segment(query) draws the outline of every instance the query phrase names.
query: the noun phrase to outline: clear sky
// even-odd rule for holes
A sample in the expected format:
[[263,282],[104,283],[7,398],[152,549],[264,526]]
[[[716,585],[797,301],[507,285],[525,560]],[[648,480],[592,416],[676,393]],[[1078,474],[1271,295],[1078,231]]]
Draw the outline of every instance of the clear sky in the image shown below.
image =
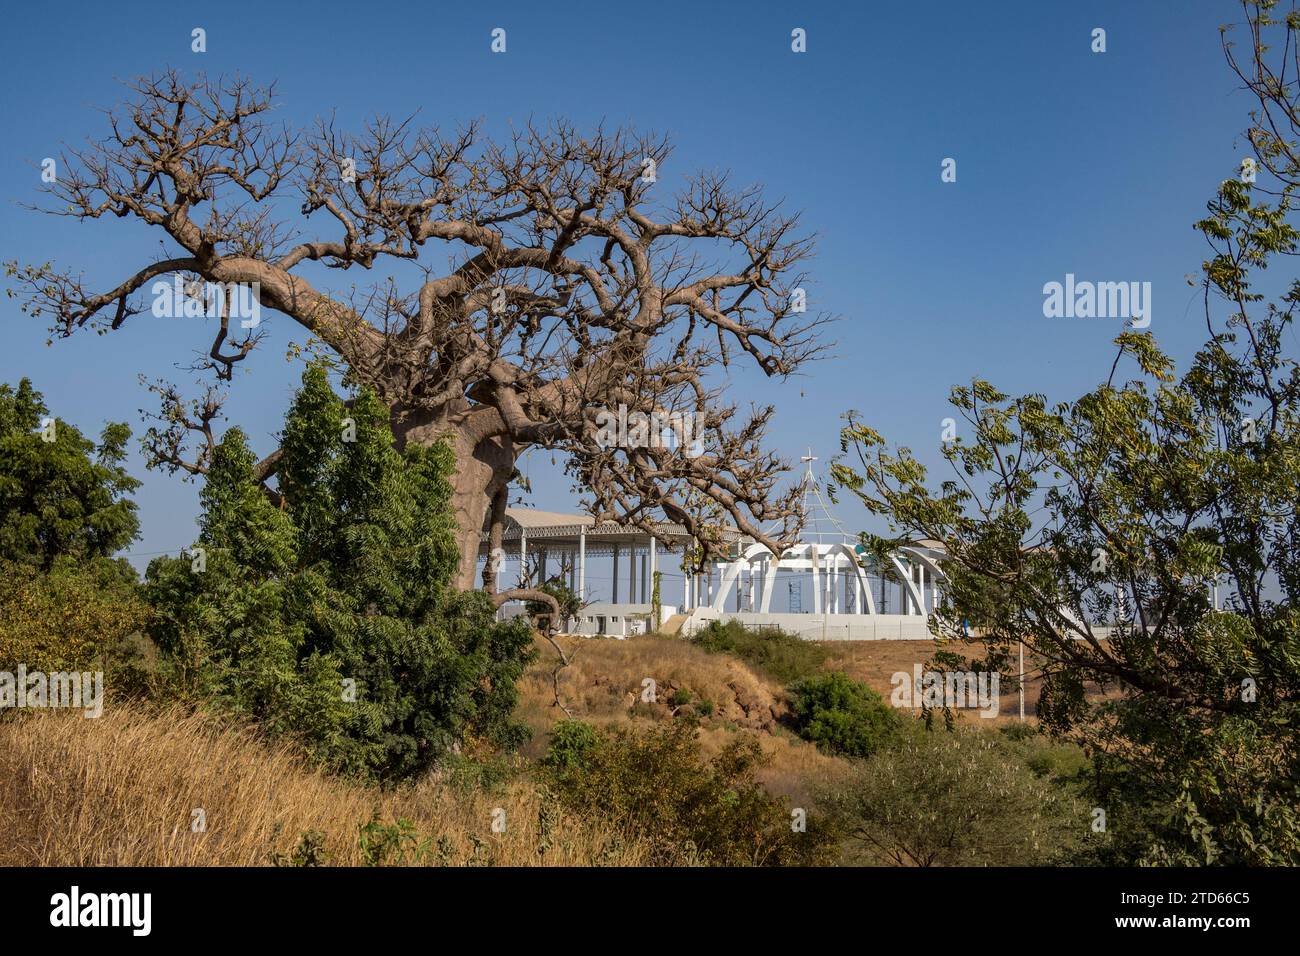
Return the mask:
[[[277,82],[282,117],[303,124],[335,110],[339,125],[353,130],[378,112],[449,126],[481,118],[490,134],[534,118],[629,124],[671,136],[677,171],[719,167],[803,212],[805,225],[820,236],[808,307],[837,314],[832,357],[779,386],[743,370],[732,374],[735,400],[778,405],[770,446],[796,461],[808,445],[825,460],[835,453],[841,413],[854,408],[887,437],[934,462],[949,388],[979,374],[1007,390],[1070,399],[1106,377],[1120,320],[1044,318],[1042,285],[1065,278],[1152,283],[1152,332],[1180,359],[1200,343],[1204,325],[1185,277],[1198,271],[1206,246],[1191,226],[1221,180],[1237,172],[1249,104],[1222,59],[1217,25],[1241,18],[1231,0],[1087,2],[779,3],[334,3],[304,4],[15,4],[6,9],[1,45],[0,258],[76,266],[96,288],[115,285],[159,251],[159,236],[131,220],[78,223],[21,209],[37,199],[40,160],[105,128],[100,110],[123,98],[120,80],[166,68],[246,75],[258,83]],[[47,346],[42,322],[21,316],[15,300],[1,299],[0,382],[31,376],[57,415],[94,434],[108,420],[126,420],[141,433],[138,409],[155,405],[136,379],[140,373],[191,385],[193,375],[173,368],[209,346],[211,331],[145,314],[110,336],[79,335]],[[285,360],[286,343],[300,336],[289,319],[269,316],[270,338],[237,376],[227,410],[268,453],[300,369]],[[129,553],[139,563],[192,542],[198,489],[162,473],[145,474],[137,452],[143,535]],[[549,452],[526,463],[538,508],[573,510],[566,478],[551,472]],[[490,31],[507,29],[507,54],[490,53]],[[192,28],[207,30],[208,53],[190,52]],[[957,159],[957,182],[940,182],[941,161]],[[807,53],[790,52],[794,27],[807,31]],[[1094,27],[1106,29],[1107,52],[1090,52]],[[863,513],[845,505],[841,516],[856,530]]]

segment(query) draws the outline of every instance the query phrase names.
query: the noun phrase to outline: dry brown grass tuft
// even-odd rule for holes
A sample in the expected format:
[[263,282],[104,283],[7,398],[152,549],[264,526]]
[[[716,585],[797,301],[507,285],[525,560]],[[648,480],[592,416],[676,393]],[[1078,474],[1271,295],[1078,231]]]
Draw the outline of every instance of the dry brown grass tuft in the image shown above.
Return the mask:
[[[0,723],[0,866],[103,865],[186,866],[267,865],[275,854],[291,854],[305,831],[320,831],[328,865],[361,865],[359,830],[377,810],[386,823],[405,817],[443,849],[431,859],[451,865],[644,865],[653,862],[644,848],[616,838],[613,832],[564,812],[526,778],[515,778],[496,793],[470,791],[431,779],[389,792],[328,777],[309,769],[288,744],[268,744],[250,729],[233,728],[209,716],[172,710],[153,714],[118,704],[96,719],[86,719],[78,712],[44,712]],[[492,812],[499,807],[506,812],[506,833],[492,833]],[[201,808],[206,814],[206,832],[191,832],[192,812]]]

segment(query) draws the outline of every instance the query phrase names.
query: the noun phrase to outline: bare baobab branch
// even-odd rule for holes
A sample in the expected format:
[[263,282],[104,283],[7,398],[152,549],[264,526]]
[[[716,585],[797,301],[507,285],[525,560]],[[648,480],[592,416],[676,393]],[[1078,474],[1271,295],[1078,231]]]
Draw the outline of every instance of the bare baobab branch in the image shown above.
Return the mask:
[[[46,316],[55,336],[116,329],[146,312],[142,297],[169,279],[255,291],[257,307],[287,317],[343,360],[353,380],[370,386],[390,405],[398,443],[449,441],[456,455],[453,507],[463,538],[459,586],[472,587],[480,531],[503,516],[490,506],[511,482],[519,455],[533,446],[564,453],[594,515],[650,528],[665,517],[681,524],[709,551],[716,527],[725,521],[777,549],[792,538],[799,519],[795,495],[776,492],[787,463],[760,447],[771,408],[741,412],[722,397],[728,366],[751,361],[768,376],[783,378],[822,353],[821,328],[829,319],[802,309],[813,238],[756,187],[737,187],[722,173],[694,176],[675,194],[658,179],[672,156],[666,140],[600,127],[585,133],[564,122],[520,128],[502,142],[486,142],[472,125],[450,133],[380,116],[355,135],[339,131],[331,119],[300,133],[271,121],[274,92],[241,79],[187,82],[172,72],[135,82],[129,102],[108,114],[109,135],[64,157],[47,212],[82,220],[112,217],[140,222],[162,235],[165,253],[103,293],[84,290],[79,276],[50,265],[8,264],[30,315]],[[192,409],[151,432],[153,462],[196,474],[211,443],[210,420]],[[198,366],[224,381],[256,351],[262,332],[235,333],[231,302],[224,297]],[[609,440],[601,424],[634,413],[652,418],[649,432]],[[348,269],[373,273],[369,286],[331,286],[326,279]],[[186,433],[200,435],[198,458],[180,458]],[[162,392],[165,417],[185,405],[179,396]]]

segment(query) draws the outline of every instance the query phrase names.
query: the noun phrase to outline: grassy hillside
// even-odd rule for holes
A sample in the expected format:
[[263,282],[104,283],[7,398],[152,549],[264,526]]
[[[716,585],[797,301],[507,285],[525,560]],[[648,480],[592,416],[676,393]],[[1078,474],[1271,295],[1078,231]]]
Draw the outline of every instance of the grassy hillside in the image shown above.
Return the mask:
[[[388,791],[327,776],[311,768],[289,742],[270,743],[251,727],[232,726],[228,720],[171,709],[158,713],[117,702],[93,720],[62,712],[29,713],[0,723],[0,825],[0,865],[267,865],[309,861],[353,866],[368,862],[361,831],[376,818],[369,840],[394,844],[386,860],[456,865],[653,865],[660,861],[645,842],[564,809],[526,770],[545,753],[550,730],[565,714],[553,703],[553,649],[539,641],[543,656],[522,679],[519,710],[535,734],[518,758],[469,753],[416,783]],[[641,729],[694,715],[700,720],[701,755],[712,758],[739,735],[756,736],[769,763],[758,772],[759,783],[793,805],[809,802],[813,788],[845,776],[847,762],[825,755],[780,726],[785,707],[781,686],[733,657],[706,652],[680,639],[648,636],[624,641],[565,639],[574,664],[560,675],[561,698],[573,716],[599,725]],[[655,702],[640,700],[645,677],[656,680]],[[505,811],[505,833],[492,831],[493,812]],[[193,832],[194,811],[202,809],[206,830]],[[398,820],[410,821],[406,836],[395,826]]]
[[[705,754],[716,753],[739,733],[755,733],[769,762],[757,776],[770,792],[796,802],[808,800],[814,787],[841,779],[849,768],[844,760],[824,754],[783,727],[780,722],[787,711],[782,685],[731,655],[708,652],[681,638],[647,635],[621,639],[560,638],[573,663],[560,671],[560,700],[574,718],[605,726],[629,726],[693,715],[700,720],[700,736]],[[544,751],[549,730],[565,714],[556,706],[552,675],[557,657],[553,649],[539,641],[540,658],[523,677],[519,713],[535,733],[524,754],[536,758]],[[655,680],[655,703],[641,701],[644,679]]]
[[[790,688],[802,679],[844,669],[887,694],[889,673],[928,659],[929,645],[901,646],[895,642],[804,650],[731,635],[710,646],[653,635],[617,640],[561,639],[572,664],[560,670],[556,703],[555,650],[539,639],[540,657],[521,678],[518,714],[533,732],[520,754],[504,755],[473,741],[416,782],[387,790],[326,775],[310,766],[291,742],[270,742],[252,726],[174,708],[156,712],[110,699],[102,717],[88,721],[77,712],[29,712],[0,722],[0,865],[350,865],[411,863],[433,865],[658,865],[709,861],[693,854],[697,838],[681,829],[704,819],[735,823],[740,847],[752,832],[767,841],[787,830],[786,815],[799,807],[825,821],[825,811],[851,815],[856,831],[871,833],[876,844],[864,847],[829,820],[821,833],[830,861],[896,864],[928,849],[926,814],[955,799],[966,823],[1000,835],[985,863],[1023,862],[1030,851],[1013,843],[1017,828],[1006,824],[1006,793],[1023,793],[1046,806],[1051,787],[1070,786],[1082,767],[1080,754],[1019,735],[1006,737],[968,714],[961,740],[922,740],[911,720],[888,754],[865,762],[822,750],[790,730]],[[568,716],[607,733],[600,791],[566,790],[543,761],[557,724]],[[710,767],[729,767],[740,749],[755,744],[762,754],[751,779],[775,801],[753,818],[728,819],[728,789],[743,793],[744,777],[709,783]],[[663,816],[640,820],[636,797],[615,826],[609,799],[632,788],[672,801],[676,830],[664,831]],[[940,862],[969,862],[975,850],[958,834],[942,844]],[[1086,819],[1068,805],[1043,822],[1058,831],[1084,828]],[[672,728],[688,732],[696,727],[690,746],[672,743]],[[855,793],[876,793],[867,807],[853,802]],[[654,681],[654,700],[643,699],[647,678]],[[909,830],[909,808],[921,822]],[[200,809],[205,827],[192,827]],[[1030,810],[1009,808],[1015,819]]]

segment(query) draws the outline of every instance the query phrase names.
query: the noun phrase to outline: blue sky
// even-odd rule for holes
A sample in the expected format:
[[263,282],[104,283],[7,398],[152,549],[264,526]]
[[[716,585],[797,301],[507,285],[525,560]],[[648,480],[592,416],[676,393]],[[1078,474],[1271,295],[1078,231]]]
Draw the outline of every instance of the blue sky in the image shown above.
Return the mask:
[[[19,5],[9,9],[0,48],[4,149],[0,153],[0,258],[78,267],[95,286],[113,286],[158,251],[158,236],[132,221],[77,223],[20,208],[36,200],[41,158],[105,129],[100,112],[124,96],[118,81],[168,67],[277,82],[281,115],[299,125],[335,111],[339,126],[356,129],[373,113],[410,114],[447,127],[481,118],[490,134],[534,118],[566,117],[581,126],[624,123],[669,134],[676,146],[670,174],[720,167],[798,210],[819,237],[809,308],[839,314],[831,357],[778,386],[745,369],[732,371],[733,398],[778,405],[769,445],[794,460],[809,446],[825,460],[835,452],[841,413],[854,408],[887,437],[934,462],[949,387],[979,374],[1007,390],[1070,399],[1106,377],[1119,320],[1044,318],[1042,286],[1071,272],[1083,279],[1153,283],[1152,332],[1180,359],[1199,345],[1204,324],[1185,276],[1197,272],[1206,247],[1191,227],[1220,181],[1236,172],[1249,105],[1223,62],[1217,26],[1241,17],[1229,0],[884,4],[705,4],[662,0],[653,4],[550,4],[318,3],[300,12],[260,4],[135,4],[133,14],[107,4]],[[193,381],[174,367],[208,346],[210,334],[183,323],[140,316],[116,334],[47,342],[43,326],[0,298],[4,327],[0,382],[31,376],[57,415],[93,433],[109,420],[126,420],[140,433],[138,408],[153,406],[136,375]],[[270,339],[237,377],[226,410],[266,453],[301,369],[285,360],[287,342],[303,339],[287,319],[270,316]],[[192,542],[198,488],[160,473],[145,475],[137,454],[143,535],[130,552],[137,563]],[[526,462],[539,508],[572,510],[567,479],[551,472],[549,452]],[[489,52],[492,28],[507,29],[508,53]],[[207,30],[208,53],[189,51],[193,27]],[[790,31],[807,30],[808,53],[790,52]],[[1107,30],[1107,53],[1090,52],[1092,28]],[[957,183],[940,182],[940,163],[957,159]],[[841,516],[854,528],[866,523],[861,511],[845,504]]]

